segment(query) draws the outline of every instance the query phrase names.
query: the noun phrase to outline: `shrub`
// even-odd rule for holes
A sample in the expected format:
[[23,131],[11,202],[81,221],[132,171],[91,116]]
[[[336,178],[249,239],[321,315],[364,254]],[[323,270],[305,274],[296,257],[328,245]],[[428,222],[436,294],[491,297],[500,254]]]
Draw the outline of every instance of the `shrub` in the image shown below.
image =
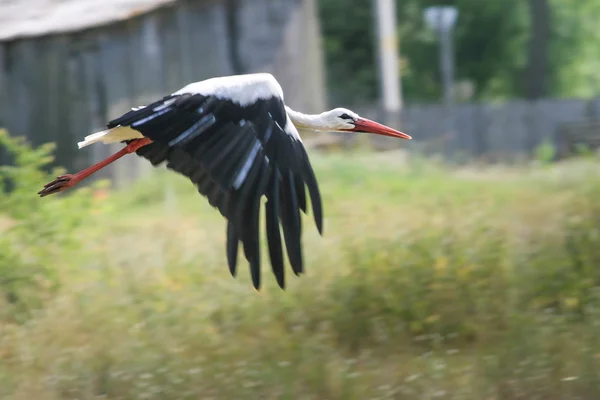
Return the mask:
[[3,185],[0,189],[0,277],[0,294],[3,298],[0,302],[3,311],[1,317],[22,320],[56,292],[59,285],[61,272],[65,272],[62,260],[75,256],[80,240],[73,232],[85,221],[89,222],[89,213],[98,206],[89,194],[89,189],[83,189],[57,201],[56,199],[40,199],[36,194],[45,183],[53,179],[61,170],[56,168],[50,173],[45,171],[54,158],[50,154],[54,147],[51,143],[34,149],[22,138],[10,137],[7,132],[0,130],[0,148],[4,148],[13,160],[13,165],[0,165],[0,181]]
[[[404,170],[387,154],[313,157],[322,186],[326,215],[324,237],[319,237],[306,217],[303,233],[306,274],[297,279],[287,271],[288,291],[276,289],[263,251],[263,291],[258,294],[251,289],[249,275],[241,256],[237,280],[231,278],[226,267],[223,220],[185,180],[164,173],[108,194],[110,201],[98,200],[86,189],[41,200],[34,193],[55,175],[44,172],[50,147],[31,149],[24,141],[3,136],[1,140],[15,155],[15,166],[1,170],[16,186],[1,199],[3,220],[7,220],[0,235],[0,277],[25,277],[0,289],[7,300],[11,289],[18,300],[4,308],[0,326],[0,398],[66,399],[71,398],[150,399],[230,398],[383,399],[597,399],[600,395],[600,285],[598,269],[600,258],[597,165],[591,160],[517,170],[453,171],[423,164],[417,170]],[[163,207],[164,187],[171,185],[176,206]]]

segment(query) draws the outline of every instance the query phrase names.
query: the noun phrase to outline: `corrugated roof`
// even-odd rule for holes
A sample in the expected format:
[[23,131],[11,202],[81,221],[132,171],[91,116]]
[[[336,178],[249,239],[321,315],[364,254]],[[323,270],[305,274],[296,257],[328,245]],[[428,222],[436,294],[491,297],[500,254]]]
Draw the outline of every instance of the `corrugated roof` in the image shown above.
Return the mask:
[[4,41],[18,38],[39,36],[76,31],[130,18],[140,14],[145,13],[163,5],[172,3],[178,0],[0,0],[0,41]]

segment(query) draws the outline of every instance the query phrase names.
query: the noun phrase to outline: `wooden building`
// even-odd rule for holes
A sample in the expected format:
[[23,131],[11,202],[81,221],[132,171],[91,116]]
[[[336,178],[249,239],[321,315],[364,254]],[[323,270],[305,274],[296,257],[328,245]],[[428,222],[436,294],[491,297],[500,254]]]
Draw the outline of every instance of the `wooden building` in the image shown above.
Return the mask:
[[[311,112],[323,109],[325,100],[322,56],[315,0],[1,0],[0,5],[0,126],[5,128],[13,135],[25,135],[35,145],[48,142],[57,142],[56,162],[72,171],[82,169],[120,146],[92,146],[78,151],[76,143],[92,131],[101,129],[108,120],[127,111],[130,107],[140,105],[178,89],[187,83],[215,76],[262,71],[273,73],[283,86],[287,102],[296,109]],[[134,177],[140,172],[152,168],[136,157],[127,157],[106,173],[116,177]]]

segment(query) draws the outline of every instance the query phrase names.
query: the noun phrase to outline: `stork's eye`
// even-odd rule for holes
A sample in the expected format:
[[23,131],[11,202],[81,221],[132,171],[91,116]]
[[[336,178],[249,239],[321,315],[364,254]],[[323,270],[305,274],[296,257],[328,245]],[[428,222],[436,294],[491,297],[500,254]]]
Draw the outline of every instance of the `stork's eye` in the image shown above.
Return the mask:
[[341,115],[340,118],[346,120],[352,120],[353,118],[349,115],[345,113]]

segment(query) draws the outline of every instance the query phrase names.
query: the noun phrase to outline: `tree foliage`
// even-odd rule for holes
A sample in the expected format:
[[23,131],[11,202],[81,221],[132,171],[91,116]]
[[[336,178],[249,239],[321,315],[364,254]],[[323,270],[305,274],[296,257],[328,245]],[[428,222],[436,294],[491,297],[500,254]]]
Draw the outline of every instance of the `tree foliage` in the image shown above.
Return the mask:
[[332,101],[342,98],[351,102],[355,102],[361,99],[375,99],[377,94],[377,82],[374,67],[375,56],[373,24],[371,9],[365,0],[319,0],[322,31],[328,68],[328,81],[331,87]]
[[[457,82],[468,81],[473,85],[475,100],[501,99],[525,96],[531,17],[527,1],[519,0],[488,1],[474,0],[403,0],[397,2],[398,34],[400,49],[403,95],[409,101],[436,101],[441,97],[438,37],[424,23],[423,10],[430,5],[454,5],[459,9],[459,15],[454,37],[456,67],[455,78]],[[320,0],[320,10],[328,67],[328,78],[332,102],[350,102],[371,101],[377,98],[378,90],[377,48],[373,1],[355,0]],[[548,94],[554,96],[591,96],[599,90],[600,82],[596,73],[600,59],[600,50],[597,45],[600,34],[596,26],[600,10],[600,0],[548,0],[550,7],[549,29],[550,37],[547,74]]]
[[549,62],[554,68],[554,72],[551,77],[551,93],[558,96],[575,97],[588,97],[596,95],[600,92],[600,76],[598,72],[600,68],[600,31],[597,26],[600,18],[600,0],[550,0],[553,17],[551,28],[552,32],[551,52]]

